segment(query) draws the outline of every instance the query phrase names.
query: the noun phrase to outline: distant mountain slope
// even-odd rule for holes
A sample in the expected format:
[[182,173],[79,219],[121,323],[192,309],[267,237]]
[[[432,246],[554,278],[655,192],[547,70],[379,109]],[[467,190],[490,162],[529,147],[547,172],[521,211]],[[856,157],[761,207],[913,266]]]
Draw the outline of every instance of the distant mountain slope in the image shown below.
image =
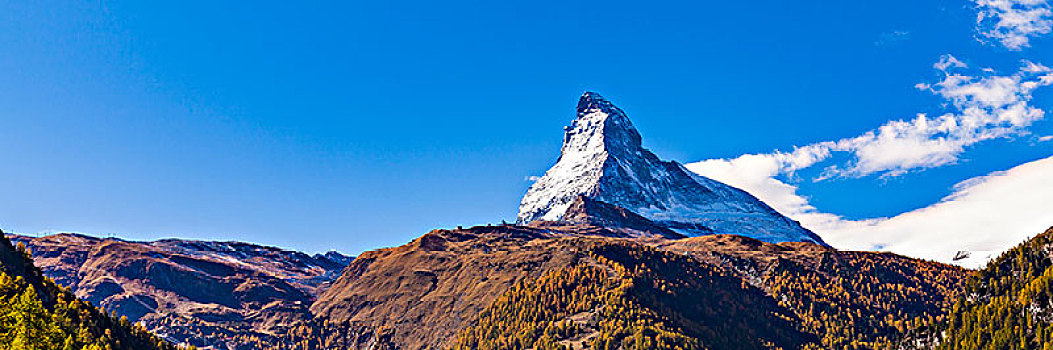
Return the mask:
[[108,315],[88,303],[78,299],[68,290],[47,279],[34,264],[27,251],[15,247],[0,230],[0,349],[25,350],[72,350],[76,349],[93,350],[173,350],[177,347],[134,325],[126,319]]
[[[555,223],[533,226],[499,226],[433,231],[406,245],[363,253],[310,308],[319,320],[371,336],[335,338],[317,329],[301,333],[300,343],[331,344],[331,348],[370,349],[524,348],[548,349],[560,345],[570,348],[610,349],[635,343],[638,332],[642,343],[715,349],[768,348],[757,344],[779,345],[786,349],[884,349],[907,334],[910,320],[938,315],[954,298],[966,271],[956,267],[884,253],[841,252],[812,243],[790,242],[773,244],[735,235],[717,235],[671,240],[653,236],[623,235],[604,227]],[[293,346],[282,349],[317,349]]]
[[969,277],[963,294],[943,320],[935,324],[931,333],[918,338],[936,343],[935,349],[973,350],[988,349],[1053,349],[1053,227],[1046,231],[1004,253],[986,266]]
[[521,202],[517,221],[522,224],[537,221],[560,221],[580,195],[631,211],[686,236],[695,236],[716,233],[740,234],[769,242],[802,241],[826,244],[818,236],[782,215],[750,194],[717,181],[693,174],[678,163],[663,161],[642,146],[641,137],[623,111],[596,93],[586,92],[579,101],[576,118],[566,130],[560,158],[528,191]]
[[302,253],[238,242],[208,242],[171,239],[151,242],[135,242],[70,234],[59,234],[36,238],[16,235],[13,239],[29,247],[46,275],[71,288],[76,295],[143,324],[149,329],[178,341],[186,341],[198,346],[217,345],[239,349],[252,349],[281,333],[290,326],[311,318],[307,308],[313,301],[316,293],[339,275],[349,258],[336,254],[310,256]]

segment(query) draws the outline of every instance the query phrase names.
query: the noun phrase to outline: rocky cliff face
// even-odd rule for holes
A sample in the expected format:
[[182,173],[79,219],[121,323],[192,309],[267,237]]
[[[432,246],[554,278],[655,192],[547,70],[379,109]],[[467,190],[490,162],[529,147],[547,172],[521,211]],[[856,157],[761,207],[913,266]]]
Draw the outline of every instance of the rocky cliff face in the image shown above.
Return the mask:
[[585,197],[629,210],[664,227],[687,236],[696,236],[717,233],[738,234],[770,242],[804,241],[825,244],[820,237],[779,213],[747,192],[692,173],[676,162],[664,161],[642,146],[641,136],[623,111],[598,94],[587,91],[579,100],[576,119],[567,127],[559,160],[528,191],[522,200],[518,217],[520,223],[564,220],[567,212],[580,195]]
[[335,253],[312,256],[297,252],[239,242],[212,242],[171,239],[151,242],[135,242],[70,234],[59,234],[42,237],[12,236],[13,241],[27,245],[45,274],[61,284],[70,287],[78,297],[142,323],[149,329],[178,342],[188,342],[197,346],[220,345],[236,348],[253,348],[246,344],[242,347],[236,338],[268,338],[283,331],[286,327],[311,318],[307,308],[320,290],[337,277],[350,258]]

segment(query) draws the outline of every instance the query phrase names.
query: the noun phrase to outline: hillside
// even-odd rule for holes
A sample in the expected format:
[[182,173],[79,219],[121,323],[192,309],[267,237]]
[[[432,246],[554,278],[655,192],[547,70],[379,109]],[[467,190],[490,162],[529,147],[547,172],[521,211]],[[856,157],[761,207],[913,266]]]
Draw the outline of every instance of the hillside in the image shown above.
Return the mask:
[[756,349],[779,348],[795,349],[817,344],[818,338],[799,329],[799,320],[759,289],[727,276],[704,264],[697,264],[688,257],[623,240],[584,239],[572,244],[587,253],[587,257],[569,267],[547,272],[538,279],[517,284],[480,315],[478,323],[461,332],[453,349],[506,349],[510,348],[567,349],[706,349]]
[[70,350],[75,349],[98,350],[173,350],[178,347],[129,322],[127,318],[109,314],[76,297],[67,289],[46,278],[23,247],[16,247],[0,230],[0,349],[25,350]]
[[968,278],[963,294],[953,306],[943,322],[936,324],[933,331],[920,338],[924,341],[934,341],[938,343],[935,349],[946,350],[1015,349],[1053,349],[1053,227],[1046,231],[1004,253]]
[[813,243],[767,243],[740,236],[716,235],[676,240],[657,238],[620,238],[595,226],[546,224],[541,226],[499,226],[433,231],[407,245],[363,253],[310,309],[327,323],[374,335],[356,340],[346,338],[332,344],[339,347],[419,349],[472,348],[569,348],[614,349],[634,349],[633,344],[665,344],[672,348],[774,348],[885,349],[909,333],[915,319],[937,317],[953,301],[966,271],[956,267],[884,253],[840,252]]
[[898,342],[930,318],[938,318],[951,304],[959,294],[968,271],[957,267],[888,253],[840,251],[808,243],[792,242],[773,244],[735,235],[710,235],[660,244],[661,249],[685,253],[722,270],[766,291],[782,305],[795,311],[806,330],[820,337],[825,348],[834,349],[854,348],[881,349]]
[[[813,339],[795,328],[792,315],[758,290],[685,256],[660,251],[629,239],[612,238],[594,234],[594,227],[567,228],[561,231],[519,226],[497,226],[455,230],[435,230],[402,247],[368,252],[357,259],[311,309],[331,323],[348,323],[393,331],[392,339],[403,349],[480,348],[500,349],[505,340],[480,337],[491,328],[509,330],[511,335],[522,336],[520,327],[535,327],[554,322],[570,322],[573,315],[581,324],[580,331],[551,341],[618,341],[633,333],[641,322],[666,324],[643,330],[649,338],[676,333],[686,343],[750,344],[758,349],[762,343],[801,344]],[[539,280],[574,285],[577,289],[548,288],[538,284]],[[540,305],[515,299],[554,300],[552,305]],[[540,313],[526,323],[515,323],[521,315]],[[698,304],[696,300],[709,300],[714,304]],[[542,341],[537,336],[523,342]],[[526,343],[524,349],[541,343]],[[592,276],[588,279],[578,279],[574,276]],[[526,292],[523,288],[541,288]],[[565,300],[573,296],[583,300]]]
[[259,344],[272,342],[290,326],[311,318],[308,308],[316,294],[337,276],[350,259],[335,253],[312,256],[302,253],[238,242],[208,242],[171,239],[151,242],[136,242],[71,234],[59,234],[36,238],[14,235],[13,240],[27,246],[46,275],[69,287],[74,295],[126,317],[132,322],[140,322],[149,330],[179,342],[185,342],[202,347],[211,345],[241,349],[259,348]]
[[366,252],[359,256],[311,307],[314,314],[332,323],[351,323],[375,329],[391,330],[401,349],[442,348],[448,346],[454,334],[463,328],[500,295],[522,280],[537,277],[543,271],[565,267],[582,258],[582,253],[543,229],[508,226],[499,226],[459,230],[435,230],[403,246]]

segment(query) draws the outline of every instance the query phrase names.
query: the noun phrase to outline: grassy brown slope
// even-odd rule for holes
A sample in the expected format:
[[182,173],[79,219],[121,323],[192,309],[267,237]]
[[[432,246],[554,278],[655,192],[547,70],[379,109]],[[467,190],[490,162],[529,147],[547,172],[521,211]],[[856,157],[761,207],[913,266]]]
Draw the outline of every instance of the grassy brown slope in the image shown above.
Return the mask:
[[446,347],[457,332],[475,320],[478,314],[517,282],[539,276],[543,271],[567,266],[581,259],[583,253],[574,249],[556,235],[541,229],[510,226],[497,226],[458,230],[439,230],[433,231],[404,246],[367,252],[357,258],[311,308],[316,315],[334,324],[348,323],[369,328],[391,330],[403,349],[429,349]]

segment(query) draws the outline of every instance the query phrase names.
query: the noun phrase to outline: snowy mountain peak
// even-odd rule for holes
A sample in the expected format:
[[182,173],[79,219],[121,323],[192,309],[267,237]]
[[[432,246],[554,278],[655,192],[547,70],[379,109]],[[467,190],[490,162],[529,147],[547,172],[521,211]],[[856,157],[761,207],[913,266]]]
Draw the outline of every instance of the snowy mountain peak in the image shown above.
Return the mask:
[[618,114],[625,115],[622,111],[598,93],[589,91],[585,91],[581,96],[577,107],[577,111],[579,116],[590,111],[598,111],[610,114]]
[[561,221],[580,195],[628,210],[667,228],[688,236],[721,233],[739,234],[770,242],[805,241],[824,244],[820,238],[794,221],[783,216],[750,194],[722,183],[691,173],[678,163],[663,161],[642,146],[641,136],[623,111],[595,92],[585,92],[579,100],[576,118],[565,130],[561,155],[556,164],[528,190],[521,203],[518,221],[524,223],[535,221]]
[[585,92],[579,100],[577,108],[577,117],[569,127],[565,128],[566,132],[564,140],[564,153],[568,144],[586,144],[590,141],[603,142],[602,147],[598,144],[591,150],[595,151],[611,149],[622,150],[641,148],[641,136],[623,111],[597,93],[593,92]]

